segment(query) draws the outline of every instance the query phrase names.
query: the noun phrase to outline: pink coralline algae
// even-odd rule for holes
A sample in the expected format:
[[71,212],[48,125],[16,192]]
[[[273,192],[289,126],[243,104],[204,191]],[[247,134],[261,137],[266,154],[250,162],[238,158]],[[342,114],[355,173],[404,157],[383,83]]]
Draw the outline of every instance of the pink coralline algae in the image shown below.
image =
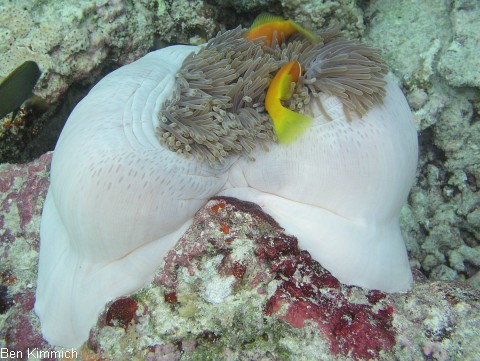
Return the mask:
[[126,331],[130,324],[133,320],[136,312],[138,308],[136,301],[128,297],[123,297],[115,301],[110,305],[106,314],[105,321],[106,325],[111,326],[115,326],[117,325],[123,327]]
[[[175,289],[177,282],[177,268],[186,267],[190,275],[194,275],[200,258],[213,250],[225,256],[219,268],[219,272],[224,276],[231,275],[241,281],[247,269],[246,265],[232,259],[229,255],[231,242],[237,237],[236,230],[239,226],[234,224],[229,225],[229,215],[235,212],[247,212],[251,217],[252,226],[262,223],[266,223],[273,229],[279,229],[278,224],[270,217],[263,212],[260,207],[253,203],[240,201],[236,199],[227,197],[214,197],[196,214],[194,223],[165,258],[165,265],[162,272],[156,277],[155,282],[159,285],[163,285],[167,289],[166,294],[170,294]],[[240,218],[236,223],[243,223]]]
[[155,345],[150,347],[146,355],[145,359],[148,361],[178,361],[182,359],[182,354],[186,353],[191,352],[195,349],[195,341],[189,341],[187,342],[181,342],[174,344]]
[[308,253],[300,251],[295,238],[288,236],[272,238],[260,238],[257,252],[260,257],[271,260],[271,271],[275,273],[275,278],[282,281],[273,295],[267,302],[264,312],[268,315],[274,315],[297,328],[303,327],[306,321],[310,320],[317,324],[322,333],[330,342],[331,353],[349,356],[355,359],[371,359],[379,356],[379,352],[391,349],[395,344],[395,334],[392,324],[394,310],[386,295],[378,291],[372,291],[368,293],[362,303],[356,303],[351,300],[351,294],[356,287],[342,285],[339,281],[312,259]]
[[[395,344],[395,333],[392,323],[394,310],[391,299],[379,291],[364,292],[361,288],[343,285],[304,251],[299,250],[296,237],[286,235],[276,222],[267,215],[256,205],[230,198],[215,197],[198,214],[192,227],[166,258],[166,263],[163,271],[157,279],[157,283],[166,287],[166,299],[173,299],[176,287],[178,267],[187,267],[189,274],[193,276],[197,270],[203,268],[200,263],[201,257],[213,251],[224,256],[218,268],[219,273],[224,276],[233,275],[238,281],[231,284],[234,290],[247,274],[252,278],[251,286],[255,287],[274,278],[281,281],[274,293],[266,302],[264,309],[265,315],[279,318],[296,328],[303,328],[307,320],[317,324],[322,335],[330,342],[330,350],[333,354],[346,356],[356,359],[370,359],[378,357],[381,351],[389,351]],[[252,236],[256,240],[255,259],[250,259],[248,263],[233,260],[229,246],[236,236],[236,225],[232,223],[232,214],[247,212],[259,223],[264,222],[270,226],[270,232],[255,234],[252,227]],[[352,294],[356,292],[362,293],[363,297],[360,301],[352,301]],[[259,266],[265,271],[255,276],[251,270]],[[214,234],[224,234],[223,240]]]
[[[165,286],[167,295],[175,288],[177,281],[177,277],[176,270],[180,267],[187,267],[190,275],[194,275],[199,266],[200,257],[207,253],[213,248],[217,252],[226,256],[221,266],[223,275],[233,274],[237,279],[241,280],[246,272],[246,266],[239,262],[234,261],[228,256],[229,252],[229,244],[236,238],[235,227],[229,226],[227,217],[234,212],[246,212],[259,222],[264,222],[274,228],[279,228],[278,224],[270,217],[264,213],[259,206],[249,202],[243,202],[233,198],[225,197],[214,197],[207,205],[196,214],[194,223],[173,249],[169,252],[165,258],[165,265],[162,273],[154,280],[157,284]],[[212,221],[218,222],[218,226],[212,229]]]
[[48,153],[32,162],[24,165],[8,164],[0,165],[0,277],[1,281],[0,292],[0,315],[4,320],[3,327],[0,331],[0,343],[10,351],[21,352],[25,360],[27,356],[27,350],[36,348],[44,350],[51,349],[43,339],[40,332],[33,309],[35,298],[35,284],[39,243],[39,221],[43,203],[48,186],[48,172],[52,153]]
[[36,227],[31,229],[29,227],[33,217],[41,212],[42,205],[48,188],[48,173],[52,153],[47,153],[36,160],[28,164],[28,166],[20,165],[4,165],[0,170],[0,226],[5,231],[0,234],[1,240],[11,240],[10,235],[17,237],[13,230],[5,228],[5,215],[13,213],[18,213],[19,225],[19,229],[14,230],[23,236],[32,237],[38,244],[38,230]]
[[[32,309],[25,314],[17,313],[14,314],[7,320],[9,325],[5,331],[5,345],[8,350],[18,352],[23,356],[22,360],[27,360],[28,350],[36,348],[43,350],[51,350],[51,349],[38,331],[33,328],[32,321]],[[45,360],[55,360],[50,358]]]

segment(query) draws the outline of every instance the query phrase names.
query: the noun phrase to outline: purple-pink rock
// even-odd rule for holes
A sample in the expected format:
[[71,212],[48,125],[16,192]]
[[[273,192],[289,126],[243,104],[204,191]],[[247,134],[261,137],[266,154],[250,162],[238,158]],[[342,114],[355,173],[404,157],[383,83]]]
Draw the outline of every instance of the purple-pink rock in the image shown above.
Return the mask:
[[39,243],[39,229],[42,206],[47,191],[51,153],[47,153],[31,163],[24,165],[12,165],[6,164],[0,165],[0,275],[1,279],[0,294],[0,344],[3,349],[10,351],[19,352],[27,359],[28,349],[37,348],[47,350],[51,350],[41,335],[36,316],[33,311],[35,296],[35,288]]

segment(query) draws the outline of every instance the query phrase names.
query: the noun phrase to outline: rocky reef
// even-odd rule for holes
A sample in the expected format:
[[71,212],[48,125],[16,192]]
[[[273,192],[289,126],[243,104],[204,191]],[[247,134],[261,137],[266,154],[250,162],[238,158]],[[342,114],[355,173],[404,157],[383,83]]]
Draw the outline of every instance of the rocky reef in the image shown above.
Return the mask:
[[404,90],[418,124],[420,151],[418,180],[402,213],[402,226],[416,280],[413,290],[405,295],[389,295],[342,285],[296,246],[294,235],[287,235],[255,206],[230,199],[213,199],[198,213],[193,226],[166,258],[153,282],[137,293],[109,305],[81,352],[82,359],[215,360],[222,359],[285,360],[390,359],[415,360],[479,359],[480,287],[480,138],[480,88],[478,50],[480,6],[477,0],[439,0],[435,8],[420,0],[397,2],[338,0],[280,0],[150,1],[84,0],[71,7],[66,2],[26,1],[0,3],[0,76],[5,76],[27,58],[38,62],[43,74],[34,91],[52,105],[45,115],[21,114],[15,126],[0,120],[0,162],[16,163],[37,158],[23,165],[0,164],[0,278],[0,347],[21,351],[33,346],[52,351],[41,337],[38,320],[33,312],[41,209],[48,185],[49,153],[36,157],[52,149],[67,114],[83,94],[106,72],[137,59],[152,49],[175,43],[201,44],[221,29],[249,23],[261,10],[283,14],[311,29],[336,26],[348,34],[380,48],[389,67]]

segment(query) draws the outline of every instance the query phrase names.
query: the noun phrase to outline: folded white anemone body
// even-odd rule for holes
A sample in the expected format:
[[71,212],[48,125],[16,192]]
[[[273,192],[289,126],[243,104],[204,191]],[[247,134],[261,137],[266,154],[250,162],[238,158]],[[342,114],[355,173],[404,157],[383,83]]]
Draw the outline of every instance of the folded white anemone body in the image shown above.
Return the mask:
[[44,337],[53,345],[76,347],[83,343],[107,302],[138,290],[151,280],[162,259],[189,226],[196,211],[214,195],[225,195],[257,203],[289,233],[298,237],[300,247],[306,250],[339,280],[345,283],[390,292],[407,291],[413,279],[399,227],[399,213],[414,180],[417,161],[417,138],[414,121],[407,103],[400,89],[389,78],[383,104],[376,106],[360,119],[352,112],[350,122],[345,116],[342,104],[335,96],[321,95],[321,103],[333,121],[326,120],[314,99],[310,104],[314,117],[312,127],[290,145],[271,144],[268,152],[259,147],[247,157],[230,158],[225,166],[216,168],[193,157],[188,158],[161,147],[156,136],[159,108],[174,89],[175,75],[187,55],[199,48],[186,46],[172,46],[152,53],[110,74],[97,84],[72,112],[57,143],[51,167],[51,182],[42,216],[39,269],[35,309],[40,318]]

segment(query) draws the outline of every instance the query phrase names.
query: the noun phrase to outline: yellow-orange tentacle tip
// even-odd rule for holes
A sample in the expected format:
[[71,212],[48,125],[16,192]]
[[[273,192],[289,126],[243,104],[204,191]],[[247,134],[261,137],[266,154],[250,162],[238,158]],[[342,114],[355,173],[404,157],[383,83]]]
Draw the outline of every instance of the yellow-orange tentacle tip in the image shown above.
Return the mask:
[[297,139],[310,125],[312,121],[309,117],[291,110],[283,106],[281,100],[288,100],[292,95],[292,82],[298,82],[298,79],[301,74],[301,67],[299,61],[292,61],[282,66],[273,79],[267,91],[265,102],[265,107],[273,122],[275,132],[280,143],[287,144],[291,143]]

